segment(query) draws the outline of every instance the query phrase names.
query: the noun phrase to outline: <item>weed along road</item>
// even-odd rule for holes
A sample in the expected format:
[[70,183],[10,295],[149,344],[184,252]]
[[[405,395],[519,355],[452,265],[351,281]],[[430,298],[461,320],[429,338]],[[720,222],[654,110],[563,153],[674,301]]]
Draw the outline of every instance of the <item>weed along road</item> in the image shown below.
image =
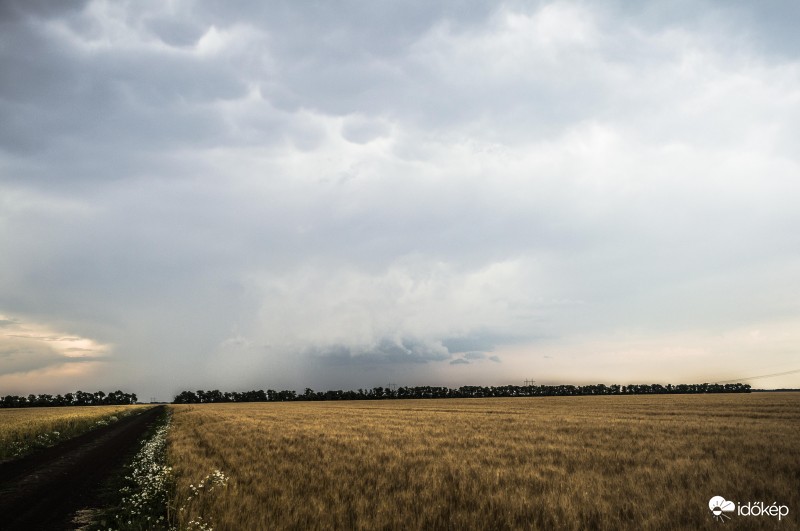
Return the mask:
[[29,530],[68,529],[76,527],[71,522],[76,512],[84,508],[91,507],[97,500],[98,489],[123,462],[152,422],[156,419],[164,406],[158,406],[122,420],[115,424],[92,431],[30,456],[18,460],[0,464],[0,530]]

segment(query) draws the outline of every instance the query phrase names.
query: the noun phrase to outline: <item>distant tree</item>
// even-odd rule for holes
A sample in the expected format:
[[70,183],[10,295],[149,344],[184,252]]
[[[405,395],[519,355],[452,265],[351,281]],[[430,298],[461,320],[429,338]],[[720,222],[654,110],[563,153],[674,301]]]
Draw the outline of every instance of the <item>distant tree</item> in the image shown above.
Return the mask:
[[173,403],[178,404],[195,404],[200,402],[199,398],[194,392],[190,391],[183,391],[174,398]]

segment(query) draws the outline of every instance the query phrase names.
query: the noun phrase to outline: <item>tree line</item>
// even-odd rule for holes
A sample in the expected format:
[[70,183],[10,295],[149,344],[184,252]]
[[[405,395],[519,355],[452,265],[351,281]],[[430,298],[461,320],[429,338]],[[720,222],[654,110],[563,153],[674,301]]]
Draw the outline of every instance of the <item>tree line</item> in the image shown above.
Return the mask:
[[102,391],[91,393],[78,390],[74,393],[70,393],[54,395],[44,394],[23,396],[7,395],[0,398],[0,408],[48,407],[69,406],[119,405],[135,404],[138,400],[136,393],[128,393],[118,390],[107,394]]
[[612,395],[731,393],[750,393],[751,385],[739,383],[719,384],[693,384],[664,385],[658,384],[609,385],[600,384],[579,386],[572,385],[484,386],[464,386],[456,388],[429,386],[403,387],[393,388],[375,387],[371,389],[315,391],[308,387],[302,394],[292,390],[275,391],[271,389],[240,392],[223,392],[219,390],[203,391],[183,391],[174,397],[173,404],[184,404],[240,402],[276,402],[301,401],[358,400],[458,398],[511,397]]

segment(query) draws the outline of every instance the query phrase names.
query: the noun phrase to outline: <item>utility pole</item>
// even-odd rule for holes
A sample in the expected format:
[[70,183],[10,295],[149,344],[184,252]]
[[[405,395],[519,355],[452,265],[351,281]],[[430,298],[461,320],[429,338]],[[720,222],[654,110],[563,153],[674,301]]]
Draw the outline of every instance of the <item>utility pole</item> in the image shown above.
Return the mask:
[[524,381],[524,385],[527,386],[532,386],[535,382],[536,381],[531,379],[527,379]]

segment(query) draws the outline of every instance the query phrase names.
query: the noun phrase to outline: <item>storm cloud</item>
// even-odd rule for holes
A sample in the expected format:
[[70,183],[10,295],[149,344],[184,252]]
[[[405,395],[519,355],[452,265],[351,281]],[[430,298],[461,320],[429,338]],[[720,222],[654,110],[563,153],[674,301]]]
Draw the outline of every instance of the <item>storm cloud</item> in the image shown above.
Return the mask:
[[[794,369],[799,332],[800,205],[800,61],[795,2],[624,2],[610,1],[287,4],[274,2],[3,2],[0,15],[0,315],[0,394],[120,387],[164,399],[183,388],[362,387],[380,385],[521,383],[523,377],[551,382],[715,381]],[[37,339],[10,337],[9,326],[93,342],[83,363]],[[798,386],[796,375],[764,382],[764,386]]]

